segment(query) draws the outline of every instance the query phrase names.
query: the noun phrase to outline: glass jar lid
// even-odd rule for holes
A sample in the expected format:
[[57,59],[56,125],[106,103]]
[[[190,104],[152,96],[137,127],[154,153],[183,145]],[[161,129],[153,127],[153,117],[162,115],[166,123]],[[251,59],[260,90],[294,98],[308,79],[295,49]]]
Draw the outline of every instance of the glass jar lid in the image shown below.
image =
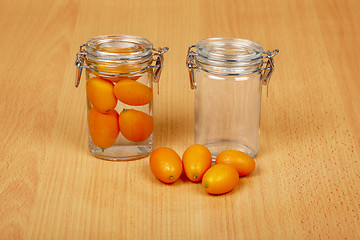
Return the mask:
[[153,44],[148,40],[144,38],[134,36],[122,35],[108,35],[106,36],[100,36],[91,39],[84,44],[80,45],[80,50],[76,55],[75,65],[77,70],[76,75],[75,86],[79,86],[82,71],[85,67],[89,71],[94,72],[99,76],[105,76],[108,78],[116,78],[119,76],[133,76],[137,74],[140,74],[152,68],[154,70],[149,73],[153,74],[153,82],[159,82],[159,80],[164,60],[163,54],[167,52],[170,48],[166,47],[155,49],[153,48]]
[[153,53],[152,51],[153,47],[152,43],[146,39],[134,36],[120,35],[110,35],[97,37],[91,39],[85,44],[85,48],[87,53],[87,57],[94,58],[101,61],[121,61],[132,60],[130,61],[139,60],[146,58],[151,57]]
[[224,70],[230,70],[229,67],[233,70],[240,70],[236,68],[260,66],[263,61],[263,48],[258,44],[254,42],[248,40],[232,38],[209,38],[199,42],[195,45],[196,51],[196,55],[195,60],[201,65],[215,69],[221,68]]

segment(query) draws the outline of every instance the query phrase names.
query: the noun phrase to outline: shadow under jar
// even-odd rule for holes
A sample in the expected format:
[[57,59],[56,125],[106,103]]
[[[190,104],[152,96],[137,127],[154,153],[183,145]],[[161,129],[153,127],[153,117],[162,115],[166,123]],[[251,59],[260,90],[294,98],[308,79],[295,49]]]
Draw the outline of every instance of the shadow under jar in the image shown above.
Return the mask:
[[163,64],[163,55],[169,48],[154,49],[152,43],[148,40],[140,37],[120,35],[111,35],[92,38],[85,44],[81,45],[76,59],[77,73],[75,85],[77,87],[80,81],[82,70],[86,70],[87,114],[88,118],[89,146],[90,153],[99,158],[109,160],[130,160],[142,158],[150,154],[153,149],[153,82],[158,83]]
[[258,44],[248,40],[228,38],[211,38],[200,41],[196,44],[189,47],[187,58],[187,65],[189,72],[191,88],[195,90],[195,143],[207,146],[211,152],[214,159],[221,152],[225,150],[238,150],[244,152],[253,158],[258,154],[259,148],[261,97],[262,84],[267,85],[274,68],[273,57],[278,53],[278,49],[271,52],[264,52],[262,47]]

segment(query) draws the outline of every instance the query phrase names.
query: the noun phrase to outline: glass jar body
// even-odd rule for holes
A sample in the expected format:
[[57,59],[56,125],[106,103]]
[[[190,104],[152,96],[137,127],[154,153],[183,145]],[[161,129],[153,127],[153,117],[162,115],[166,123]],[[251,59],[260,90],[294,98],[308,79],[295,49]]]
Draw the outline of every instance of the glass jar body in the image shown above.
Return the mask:
[[195,118],[194,137],[195,143],[207,146],[211,152],[214,160],[220,152],[227,150],[238,150],[244,152],[250,156],[255,158],[259,151],[261,100],[262,86],[263,84],[267,85],[274,68],[273,57],[278,53],[277,49],[271,52],[264,52],[262,46],[249,40],[233,38],[210,38],[199,41],[196,45],[189,46],[186,63],[189,70],[190,84],[192,89],[195,89]]
[[195,96],[195,143],[202,144],[208,147],[214,158],[221,152],[229,149],[242,151],[252,157],[256,156],[259,150],[260,121],[261,103],[261,91],[262,87],[259,72],[245,75],[218,75],[199,70],[195,70],[196,85]]
[[[82,68],[86,68],[86,91],[89,150],[96,157],[108,160],[130,160],[142,158],[150,154],[153,149],[153,81],[158,82],[163,62],[162,54],[167,51],[167,48],[153,49],[151,42],[143,38],[131,36],[114,35],[97,37],[89,40],[86,44],[82,45],[78,54],[76,63],[78,70],[76,86],[78,85]],[[154,61],[153,55],[157,55],[156,64],[152,65]]]

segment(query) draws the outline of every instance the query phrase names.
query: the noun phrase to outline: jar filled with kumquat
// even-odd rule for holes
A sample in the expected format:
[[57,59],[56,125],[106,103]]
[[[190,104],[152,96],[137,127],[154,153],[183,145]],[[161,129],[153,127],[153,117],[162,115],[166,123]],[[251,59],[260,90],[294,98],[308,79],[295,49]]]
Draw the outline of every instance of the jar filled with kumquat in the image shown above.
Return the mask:
[[153,82],[158,83],[164,60],[163,55],[168,49],[167,47],[155,49],[150,41],[140,37],[120,35],[94,37],[85,44],[81,45],[76,60],[77,73],[75,86],[78,87],[83,69],[86,69],[86,85],[89,140],[89,151],[96,157],[108,160],[129,160],[141,158],[150,154],[153,149]]

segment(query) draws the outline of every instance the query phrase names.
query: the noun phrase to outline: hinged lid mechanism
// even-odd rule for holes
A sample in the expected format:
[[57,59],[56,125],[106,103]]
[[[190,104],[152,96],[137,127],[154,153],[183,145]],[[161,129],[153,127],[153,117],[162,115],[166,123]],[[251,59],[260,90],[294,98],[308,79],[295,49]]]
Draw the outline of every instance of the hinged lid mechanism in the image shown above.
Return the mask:
[[[258,44],[245,39],[223,38],[210,38],[201,41],[196,44],[189,47],[186,63],[189,71],[191,87],[192,89],[196,88],[196,84],[194,72],[195,69],[204,71],[212,74],[229,76],[234,75],[245,75],[259,72],[261,75],[261,80],[263,84],[267,85],[274,68],[273,58],[280,50],[275,50],[271,52],[264,52],[262,47]],[[191,50],[195,47],[195,51]]]
[[[111,76],[132,75],[144,72],[145,71],[150,68],[154,68],[154,82],[158,82],[160,77],[163,63],[163,53],[169,51],[167,47],[157,49],[153,48],[152,43],[146,39],[134,36],[116,35],[112,35],[110,36],[103,36],[90,39],[87,43],[80,46],[80,50],[77,54],[75,63],[77,70],[75,84],[76,88],[79,84],[82,70],[82,68],[87,68],[97,73]],[[154,61],[155,65],[151,65]]]

